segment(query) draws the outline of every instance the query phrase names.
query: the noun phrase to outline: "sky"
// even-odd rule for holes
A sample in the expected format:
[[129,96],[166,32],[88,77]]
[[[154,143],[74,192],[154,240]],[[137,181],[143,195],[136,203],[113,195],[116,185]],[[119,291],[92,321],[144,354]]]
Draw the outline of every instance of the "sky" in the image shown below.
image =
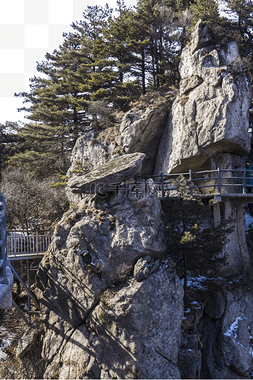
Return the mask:
[[[0,123],[3,124],[7,121],[19,121],[26,122],[25,116],[28,115],[23,111],[18,113],[18,108],[23,107],[22,98],[18,97],[14,97],[14,93],[24,92],[29,92],[29,79],[35,75],[39,75],[36,70],[36,62],[43,61],[46,53],[58,48],[63,41],[62,33],[72,31],[70,24],[75,21],[80,21],[84,10],[87,6],[104,5],[108,3],[111,8],[116,8],[116,0],[0,0],[0,95]],[[125,0],[125,6],[136,5],[136,0]]]

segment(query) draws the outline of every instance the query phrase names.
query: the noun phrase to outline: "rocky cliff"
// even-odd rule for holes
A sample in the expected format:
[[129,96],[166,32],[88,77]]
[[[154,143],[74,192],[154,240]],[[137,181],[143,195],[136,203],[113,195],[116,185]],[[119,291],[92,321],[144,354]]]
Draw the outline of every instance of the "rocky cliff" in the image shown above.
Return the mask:
[[199,22],[196,26],[190,43],[183,50],[179,68],[181,79],[179,93],[173,105],[160,146],[156,163],[156,172],[182,172],[191,169],[196,170],[202,167],[209,168],[210,164],[209,158],[214,157],[220,152],[224,152],[244,154],[250,151],[250,141],[248,133],[249,117],[248,110],[251,102],[252,94],[251,85],[242,70],[238,46],[236,41],[227,42],[225,38],[218,44],[214,44],[213,38],[207,26]]
[[[190,197],[182,199],[176,191],[173,196],[160,199],[153,179],[147,177],[154,172],[179,172],[183,170],[221,167],[230,169],[244,167],[243,157],[250,149],[250,139],[248,133],[248,110],[251,99],[251,87],[241,68],[239,52],[235,41],[223,42],[220,46],[214,45],[210,29],[199,21],[193,33],[191,43],[184,49],[180,65],[181,81],[179,90],[145,97],[122,117],[121,125],[99,132],[90,131],[78,140],[73,151],[67,192],[71,205],[55,229],[52,244],[41,262],[37,277],[37,284],[41,291],[41,301],[45,331],[42,355],[48,362],[44,378],[119,378],[250,378],[253,368],[252,308],[253,304],[250,233],[245,235],[243,205],[230,202],[199,202]],[[186,243],[182,242],[182,236],[188,236]]]

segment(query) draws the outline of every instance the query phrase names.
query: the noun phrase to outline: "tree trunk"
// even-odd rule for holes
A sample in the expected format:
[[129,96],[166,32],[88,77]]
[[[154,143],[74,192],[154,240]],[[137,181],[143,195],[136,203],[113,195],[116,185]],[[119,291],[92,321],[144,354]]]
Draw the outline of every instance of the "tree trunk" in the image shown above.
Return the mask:
[[141,52],[142,56],[141,66],[142,68],[142,90],[144,96],[146,92],[145,79],[145,51],[143,47],[142,50],[142,54]]

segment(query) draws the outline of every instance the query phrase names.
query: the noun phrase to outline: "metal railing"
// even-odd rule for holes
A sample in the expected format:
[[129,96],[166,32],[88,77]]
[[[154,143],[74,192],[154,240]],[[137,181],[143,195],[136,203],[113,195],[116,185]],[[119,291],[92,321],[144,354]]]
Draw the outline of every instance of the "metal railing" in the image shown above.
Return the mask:
[[6,222],[6,211],[5,200],[2,194],[0,192],[0,277],[6,277],[6,273],[7,253],[7,241]]
[[11,258],[14,256],[23,256],[31,254],[36,254],[38,255],[47,251],[50,243],[51,243],[51,235],[39,235],[38,233],[30,235],[26,235],[21,233],[15,232],[9,232],[9,236],[7,236],[7,241],[9,257]]
[[215,170],[209,170],[194,172],[190,169],[188,173],[165,174],[162,172],[158,175],[153,175],[141,176],[141,178],[152,178],[157,188],[161,193],[162,197],[165,197],[166,193],[174,190],[178,190],[178,180],[179,176],[182,176],[188,181],[190,190],[208,188],[212,190],[212,194],[223,194],[228,193],[227,188],[231,189],[231,194],[237,194],[239,193],[247,195],[247,190],[253,188],[253,170],[243,169],[221,169],[219,168]]

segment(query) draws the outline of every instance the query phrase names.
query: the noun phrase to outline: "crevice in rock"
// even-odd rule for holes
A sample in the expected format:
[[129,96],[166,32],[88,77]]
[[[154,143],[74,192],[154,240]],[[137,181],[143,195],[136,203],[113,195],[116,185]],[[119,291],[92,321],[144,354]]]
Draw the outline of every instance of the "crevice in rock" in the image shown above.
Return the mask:
[[170,363],[172,363],[174,365],[176,364],[164,354],[160,352],[157,348],[154,347],[155,352],[158,354]]

